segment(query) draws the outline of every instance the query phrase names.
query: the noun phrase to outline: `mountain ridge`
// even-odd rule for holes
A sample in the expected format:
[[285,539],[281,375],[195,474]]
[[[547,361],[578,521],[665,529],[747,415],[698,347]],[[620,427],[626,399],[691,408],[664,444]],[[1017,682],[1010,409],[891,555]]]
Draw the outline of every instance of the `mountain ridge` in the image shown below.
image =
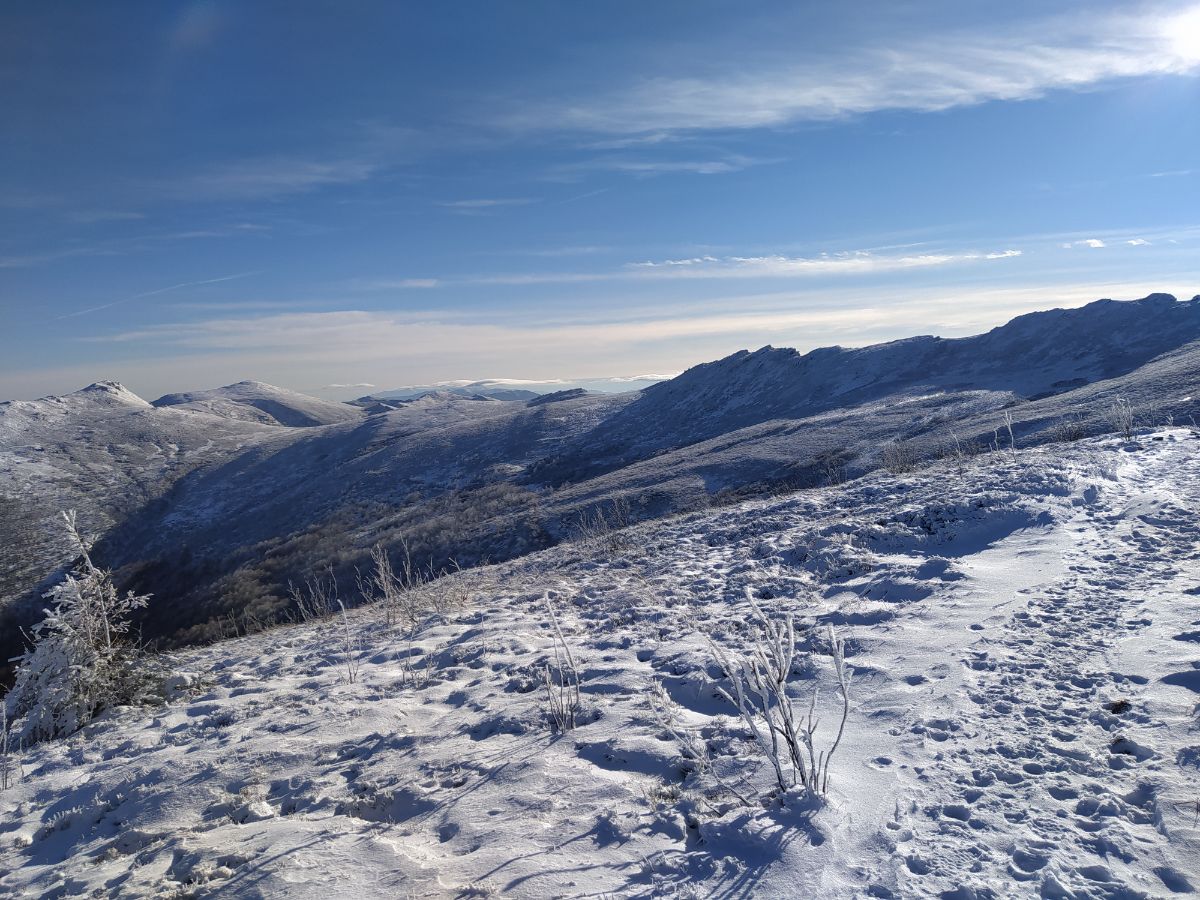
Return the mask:
[[[993,446],[1007,414],[1021,446],[1106,430],[1105,409],[1126,399],[1147,422],[1200,414],[1200,338],[1193,340],[1200,303],[1152,295],[1143,301],[1111,302],[1024,316],[974,338],[917,337],[863,348],[821,348],[807,353],[770,347],[732,354],[640,392],[592,394],[567,390],[524,402],[430,394],[365,411],[346,406],[352,418],[315,427],[285,427],[245,405],[222,417],[205,407],[213,392],[167,396],[174,404],[151,406],[103,383],[73,400],[0,404],[0,471],[14,488],[0,495],[13,510],[3,540],[31,533],[47,535],[23,571],[0,579],[0,602],[24,597],[35,607],[34,583],[64,561],[53,527],[57,510],[77,506],[86,525],[103,536],[97,550],[131,587],[176,599],[149,635],[227,619],[253,600],[268,618],[286,607],[286,583],[327,562],[350,567],[375,543],[409,542],[416,557],[435,567],[511,558],[570,538],[581,520],[619,501],[633,520],[660,517],[746,496],[819,485],[864,474],[883,464],[883,447],[900,438],[917,458],[944,453],[946,445]],[[262,396],[270,386],[245,381],[224,390],[229,393]],[[1048,325],[1044,341],[1028,340]]]

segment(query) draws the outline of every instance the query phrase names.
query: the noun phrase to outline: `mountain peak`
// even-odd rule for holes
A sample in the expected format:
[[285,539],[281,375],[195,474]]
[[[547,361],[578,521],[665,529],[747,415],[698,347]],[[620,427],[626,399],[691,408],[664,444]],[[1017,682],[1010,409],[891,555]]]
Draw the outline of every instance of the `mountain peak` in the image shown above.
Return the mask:
[[102,380],[92,383],[77,391],[73,392],[70,396],[105,402],[117,402],[135,406],[151,406],[148,402],[131,391],[118,381],[110,380]]
[[155,400],[153,406],[204,412],[228,418],[257,421],[266,424],[277,424],[292,427],[304,427],[354,421],[362,416],[362,410],[351,405],[315,398],[259,381],[244,380],[215,389],[168,394]]
[[285,390],[275,385],[260,381],[250,379],[240,381],[226,386],[225,389],[236,388],[249,388],[262,390],[264,389],[272,391],[281,392]]

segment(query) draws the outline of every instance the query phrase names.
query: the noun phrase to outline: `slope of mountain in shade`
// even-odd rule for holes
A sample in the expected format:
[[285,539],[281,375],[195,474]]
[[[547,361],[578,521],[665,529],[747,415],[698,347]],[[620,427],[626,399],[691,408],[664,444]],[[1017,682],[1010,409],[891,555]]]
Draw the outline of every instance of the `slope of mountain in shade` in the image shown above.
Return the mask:
[[156,407],[171,407],[209,413],[227,418],[296,427],[309,427],[354,421],[362,417],[362,410],[349,404],[323,400],[257,381],[244,381],[216,389],[166,395],[153,402]]

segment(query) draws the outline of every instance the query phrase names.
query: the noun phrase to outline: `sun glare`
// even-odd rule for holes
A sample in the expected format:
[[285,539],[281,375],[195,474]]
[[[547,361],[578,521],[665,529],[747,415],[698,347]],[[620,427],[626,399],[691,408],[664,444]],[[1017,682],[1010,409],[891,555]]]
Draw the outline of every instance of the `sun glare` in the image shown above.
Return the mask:
[[1165,29],[1172,51],[1187,62],[1200,64],[1200,6],[1172,18],[1167,23]]

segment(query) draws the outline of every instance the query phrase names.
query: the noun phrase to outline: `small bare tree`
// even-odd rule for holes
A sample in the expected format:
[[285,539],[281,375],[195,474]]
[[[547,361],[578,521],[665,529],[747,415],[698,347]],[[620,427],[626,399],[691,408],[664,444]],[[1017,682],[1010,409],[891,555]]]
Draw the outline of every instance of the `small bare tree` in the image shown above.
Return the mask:
[[1013,419],[1010,411],[1005,410],[1003,415],[1004,423],[1009,439],[1011,452],[1015,457],[1016,453],[1015,435],[1013,428]]
[[836,735],[827,749],[816,749],[816,734],[819,724],[816,717],[817,691],[811,697],[807,715],[800,715],[788,694],[787,687],[795,657],[794,618],[789,615],[781,621],[768,619],[747,588],[746,596],[755,614],[755,641],[747,654],[727,653],[710,641],[716,661],[730,679],[732,693],[719,685],[718,692],[732,704],[751,733],[760,751],[772,765],[779,790],[785,792],[799,784],[810,797],[819,798],[827,792],[830,764],[840,744],[848,715],[851,674],[845,667],[844,645],[830,626],[828,634],[829,646],[842,703],[841,717]]
[[302,622],[316,621],[328,618],[336,612],[339,606],[337,581],[331,565],[324,570],[306,577],[303,585],[298,587],[289,582],[289,594]]
[[360,650],[359,644],[351,628],[346,608],[340,599],[335,596],[335,600],[340,611],[340,638],[342,655],[348,683],[355,684],[358,675],[360,664],[359,656]]
[[20,738],[32,741],[45,740],[75,732],[104,708],[141,699],[146,687],[139,677],[140,658],[137,648],[123,641],[131,626],[133,612],[147,605],[149,597],[117,592],[110,573],[97,567],[91,557],[92,541],[80,534],[74,510],[63,513],[64,523],[79,558],[72,572],[43,596],[51,602],[42,621],[33,627],[30,648],[18,659],[13,686],[4,699],[6,718],[12,721]]
[[580,688],[579,670],[569,644],[564,635],[548,594],[543,598],[554,633],[554,667],[547,662],[543,667],[542,673],[545,707],[552,728],[561,734],[576,727],[579,714],[582,706]]

